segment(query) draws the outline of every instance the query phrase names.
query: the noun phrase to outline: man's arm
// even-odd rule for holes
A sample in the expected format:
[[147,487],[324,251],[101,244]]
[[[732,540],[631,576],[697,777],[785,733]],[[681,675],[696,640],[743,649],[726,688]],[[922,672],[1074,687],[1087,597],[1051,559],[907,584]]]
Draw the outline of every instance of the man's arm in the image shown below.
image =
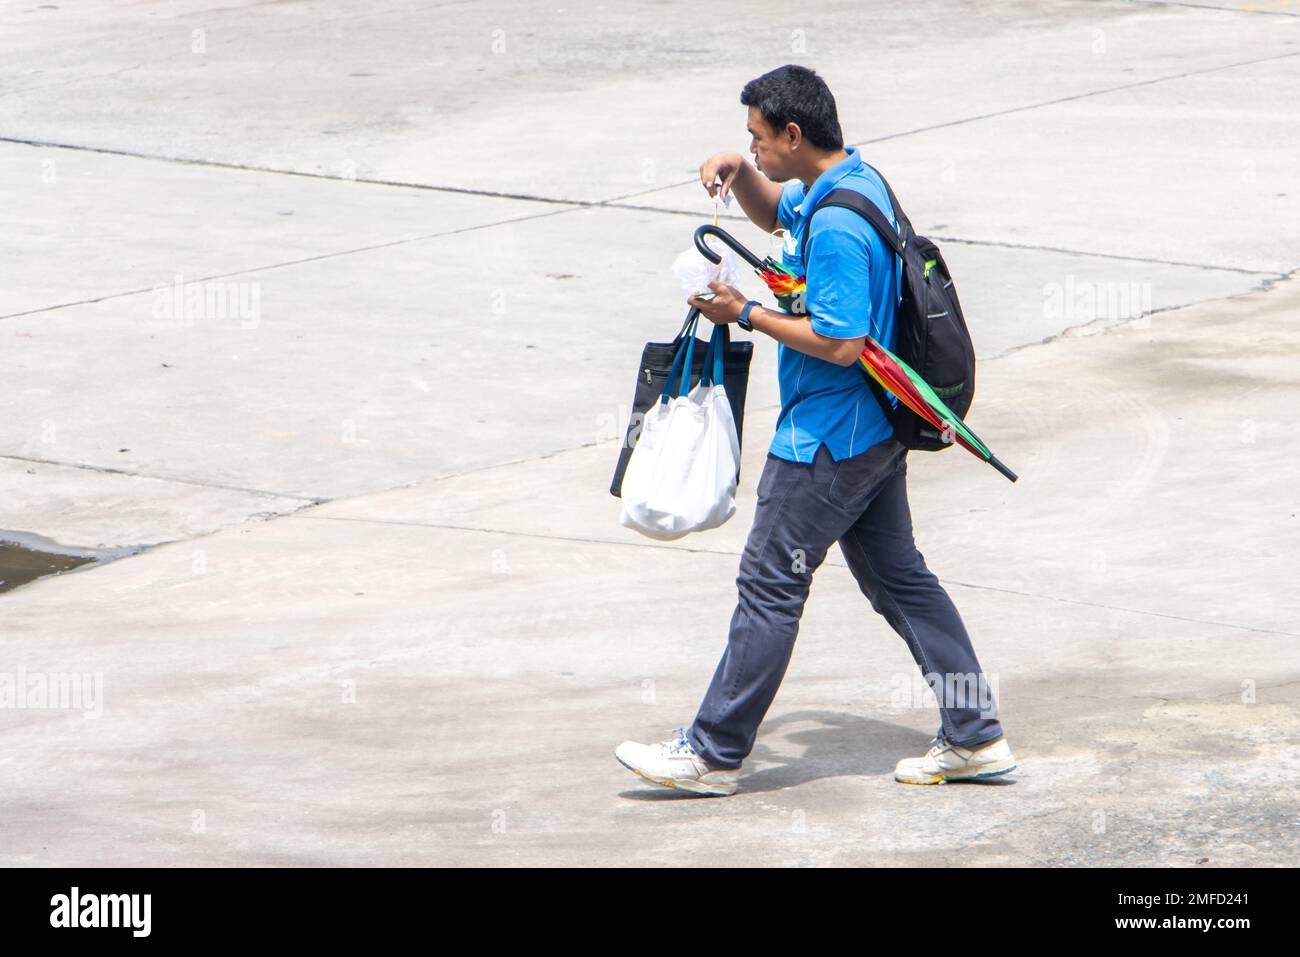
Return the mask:
[[765,333],[783,344],[800,352],[843,366],[851,366],[857,360],[865,346],[865,336],[841,339],[825,336],[813,330],[809,318],[805,316],[792,316],[781,311],[755,305],[751,310],[748,317],[755,330]]
[[[730,192],[737,197],[744,212],[755,225],[769,233],[779,228],[778,210],[783,188],[781,184],[775,183],[755,168],[738,153],[718,153],[703,162],[700,172],[702,183],[712,196],[719,191],[724,197]],[[713,183],[720,178],[723,185],[716,191]]]
[[[865,336],[850,338],[837,338],[823,335],[813,330],[809,317],[788,315],[782,311],[754,305],[748,317],[753,328],[800,352],[843,366],[850,366],[855,362],[865,346]],[[687,303],[699,309],[704,316],[716,324],[725,324],[735,322],[747,300],[737,289],[720,283],[711,283],[710,288],[717,294],[712,300],[706,301],[691,297]]]
[[[819,212],[819,228],[810,238],[808,250],[806,303],[809,315],[793,315],[755,305],[748,316],[753,328],[798,351],[843,366],[851,366],[858,358],[873,327],[869,284],[870,270],[869,256],[862,230],[864,223],[855,212],[834,207]],[[747,299],[735,288],[715,283],[709,285],[717,294],[709,303],[691,297],[688,302],[714,323],[735,322]]]

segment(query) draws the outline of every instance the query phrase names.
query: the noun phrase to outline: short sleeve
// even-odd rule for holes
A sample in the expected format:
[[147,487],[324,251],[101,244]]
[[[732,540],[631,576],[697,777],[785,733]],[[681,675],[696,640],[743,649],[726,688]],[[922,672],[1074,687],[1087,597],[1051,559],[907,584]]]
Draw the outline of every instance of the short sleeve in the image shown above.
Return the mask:
[[784,185],[778,207],[777,216],[780,225],[788,231],[792,229],[792,224],[794,220],[794,208],[801,203],[805,195],[804,184],[798,180],[794,180]]
[[806,305],[813,330],[824,336],[849,339],[871,334],[873,315],[870,287],[870,255],[869,238],[863,231],[870,228],[856,212],[838,207],[825,207],[811,220],[812,232],[808,242],[806,268]]

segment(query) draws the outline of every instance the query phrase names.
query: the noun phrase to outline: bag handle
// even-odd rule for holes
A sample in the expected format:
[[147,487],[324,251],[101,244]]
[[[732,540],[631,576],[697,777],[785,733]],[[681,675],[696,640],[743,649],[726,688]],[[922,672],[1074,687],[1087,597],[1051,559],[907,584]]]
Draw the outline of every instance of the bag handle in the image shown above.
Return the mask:
[[688,316],[683,331],[687,340],[678,345],[674,359],[667,376],[660,398],[660,403],[667,403],[674,383],[678,378],[679,368],[681,372],[678,395],[685,391],[685,384],[689,381],[689,377],[695,341],[695,331],[699,313],[697,309],[692,309],[692,314]]
[[728,326],[724,324],[715,325],[706,353],[700,383],[711,385],[724,384],[724,356],[730,344]]
[[[659,399],[661,403],[668,401],[674,381],[678,381],[678,390],[674,395],[683,395],[690,391],[692,363],[699,314],[697,310],[692,310],[694,314],[688,317],[683,329],[688,341],[679,345]],[[725,382],[724,357],[730,343],[727,325],[717,325],[709,341],[704,358],[704,363],[699,384],[721,384]]]
[[681,341],[685,333],[688,326],[700,315],[699,310],[695,307],[691,307],[686,317],[680,330],[672,342],[672,345],[675,349]]

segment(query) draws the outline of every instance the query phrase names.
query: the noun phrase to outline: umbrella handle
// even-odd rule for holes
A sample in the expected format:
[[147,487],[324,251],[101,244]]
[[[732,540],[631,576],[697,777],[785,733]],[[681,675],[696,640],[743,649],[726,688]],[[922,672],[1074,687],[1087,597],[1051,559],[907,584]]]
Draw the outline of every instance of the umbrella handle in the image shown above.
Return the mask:
[[705,241],[704,236],[715,236],[722,241],[733,250],[753,268],[760,271],[763,267],[763,263],[741,243],[724,230],[718,227],[706,224],[701,226],[695,231],[694,240],[697,249],[710,262],[716,264],[721,261],[721,255],[710,248]]

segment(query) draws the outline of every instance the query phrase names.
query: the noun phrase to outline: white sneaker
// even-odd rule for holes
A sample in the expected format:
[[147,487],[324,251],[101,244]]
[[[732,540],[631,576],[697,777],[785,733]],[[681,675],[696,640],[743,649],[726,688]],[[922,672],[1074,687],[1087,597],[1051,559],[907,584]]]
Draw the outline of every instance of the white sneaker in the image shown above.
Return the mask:
[[973,750],[956,746],[936,737],[928,753],[924,757],[902,759],[897,764],[894,775],[897,782],[922,785],[937,784],[955,780],[985,779],[1009,773],[1017,766],[1005,737],[977,747]]
[[734,794],[737,788],[739,769],[712,769],[693,749],[686,737],[684,728],[678,727],[676,738],[648,746],[629,741],[623,743],[615,750],[615,756],[625,767],[653,783],[702,795],[724,796]]

